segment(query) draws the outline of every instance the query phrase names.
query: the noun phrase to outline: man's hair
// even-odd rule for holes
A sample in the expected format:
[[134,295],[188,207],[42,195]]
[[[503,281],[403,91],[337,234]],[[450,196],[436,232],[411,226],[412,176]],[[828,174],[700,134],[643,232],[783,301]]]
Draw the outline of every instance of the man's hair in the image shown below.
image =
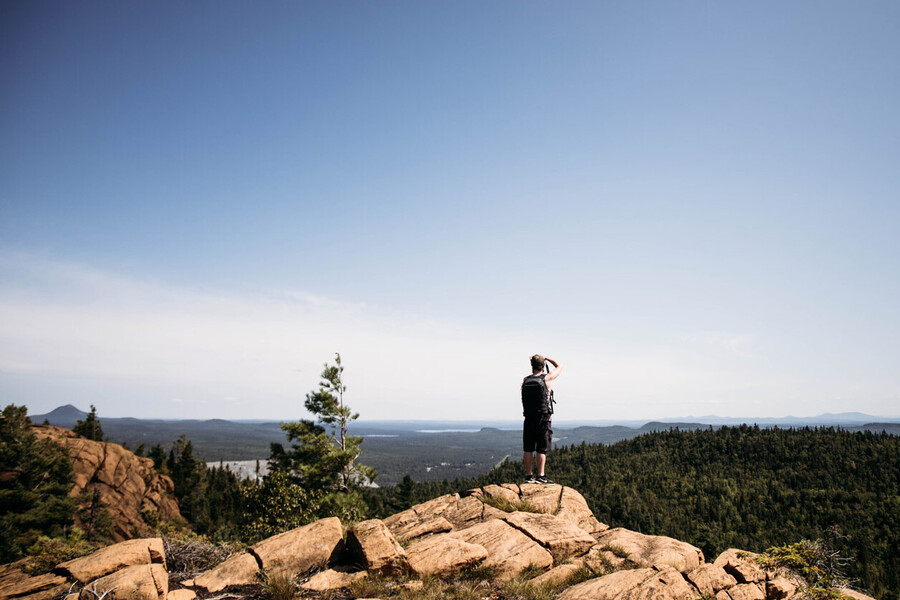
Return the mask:
[[534,372],[540,371],[544,369],[545,358],[538,354],[534,354],[530,359],[531,364],[533,373]]

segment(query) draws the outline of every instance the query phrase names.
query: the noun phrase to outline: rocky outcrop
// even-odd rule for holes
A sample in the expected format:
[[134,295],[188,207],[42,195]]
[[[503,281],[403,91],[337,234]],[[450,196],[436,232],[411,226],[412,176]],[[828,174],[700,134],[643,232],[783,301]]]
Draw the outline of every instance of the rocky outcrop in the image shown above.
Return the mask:
[[78,600],[96,600],[108,593],[116,600],[165,600],[168,593],[168,575],[165,568],[162,564],[155,563],[142,565],[129,566],[94,581],[82,589]]
[[670,566],[682,572],[686,572],[699,566],[705,561],[701,550],[689,544],[668,537],[647,535],[621,528],[617,528],[603,532],[597,536],[597,542],[603,546],[617,549],[626,553],[628,558],[640,566]]
[[154,563],[162,564],[165,570],[165,554],[162,538],[145,538],[125,541],[99,550],[90,555],[62,563],[57,566],[56,570],[65,574],[80,583],[86,583],[127,567],[141,565],[148,565]]
[[349,555],[365,570],[385,575],[398,574],[408,569],[408,562],[406,553],[381,520],[373,519],[356,524],[349,530],[346,543]]
[[[140,457],[119,445],[106,442],[97,442],[83,438],[71,431],[53,426],[34,426],[33,430],[38,438],[51,440],[65,447],[72,462],[74,473],[74,486],[69,495],[77,498],[85,492],[96,492],[100,502],[112,516],[113,524],[110,535],[116,542],[152,534],[153,529],[144,518],[144,514],[150,514],[156,519],[183,522],[174,493],[174,484],[170,478],[155,471],[152,460]],[[83,525],[76,516],[76,525]]]
[[68,583],[65,577],[50,573],[34,576],[30,576],[23,571],[28,561],[20,561],[0,567],[0,600],[8,600],[26,598],[30,600],[51,600],[67,589]]
[[448,534],[451,537],[483,547],[489,554],[482,564],[495,570],[499,581],[512,578],[531,566],[549,568],[553,563],[553,556],[532,538],[501,520],[495,519],[466,529]]
[[214,593],[233,585],[250,585],[258,582],[260,569],[270,573],[286,574],[291,577],[317,568],[322,569],[335,560],[343,545],[343,533],[339,519],[332,517],[276,535],[250,547],[247,552],[237,554],[193,580],[192,587],[204,588],[207,592]]
[[[339,590],[368,575],[450,576],[473,567],[487,567],[493,581],[505,581],[531,569],[543,570],[528,585],[554,587],[560,600],[692,600],[701,597],[723,600],[799,600],[806,592],[791,574],[761,569],[755,554],[729,548],[709,564],[698,548],[668,537],[647,535],[620,528],[610,529],[598,522],[577,490],[560,486],[500,484],[442,496],[382,520],[374,519],[353,525],[344,536],[340,520],[331,517],[263,540],[208,571],[170,589],[162,539],[154,538],[129,540],[56,566],[53,573],[31,576],[24,572],[24,561],[0,567],[0,600],[135,600],[189,600],[208,597],[234,586],[259,585],[262,574],[284,574],[299,581],[301,588],[315,594]],[[412,593],[423,589],[423,581],[411,581],[400,586]],[[859,600],[872,600],[859,592],[844,590],[844,595]]]

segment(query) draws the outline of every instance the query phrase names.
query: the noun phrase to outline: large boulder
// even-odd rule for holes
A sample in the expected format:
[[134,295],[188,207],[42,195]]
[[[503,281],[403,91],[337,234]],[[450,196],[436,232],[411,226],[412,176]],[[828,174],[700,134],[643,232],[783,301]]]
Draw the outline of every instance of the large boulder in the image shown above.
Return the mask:
[[562,490],[559,502],[559,508],[555,514],[561,518],[567,520],[591,534],[598,533],[609,529],[608,525],[603,524],[596,519],[583,496],[575,490],[565,486]]
[[570,522],[550,514],[544,514],[520,512],[514,512],[505,515],[504,520],[509,524],[524,533],[547,549],[552,555],[555,560],[560,560],[573,556],[579,556],[587,552],[596,542],[589,534]]
[[704,560],[703,554],[700,549],[681,541],[668,537],[647,535],[621,528],[615,528],[602,533],[596,536],[598,544],[611,548],[617,548],[627,553],[629,559],[641,566],[670,566],[682,572],[686,572],[699,566]]
[[396,574],[406,571],[408,567],[406,553],[382,521],[377,519],[372,519],[356,524],[349,530],[346,543],[348,552],[352,560],[370,572],[375,572],[386,575]]
[[277,572],[287,574],[292,577],[315,568],[323,568],[335,559],[343,547],[343,533],[340,521],[337,517],[329,517],[301,527],[276,535],[251,546],[249,550],[257,559],[261,568],[271,573]]
[[[153,527],[146,522],[143,515],[149,513],[169,521],[183,522],[174,493],[174,485],[171,479],[155,471],[152,459],[139,457],[117,444],[88,440],[66,429],[45,425],[32,427],[38,438],[51,440],[66,448],[72,463],[74,474],[74,486],[69,495],[76,497],[86,491],[96,493],[100,501],[114,519],[110,535],[116,541],[123,541],[135,537],[135,532],[139,535],[152,535]],[[76,515],[75,524],[83,527],[80,517]]]
[[687,572],[685,577],[701,592],[713,597],[721,590],[735,586],[737,582],[734,577],[729,574],[721,567],[708,563],[704,563]]
[[448,534],[450,537],[481,546],[487,551],[488,555],[482,564],[496,569],[498,580],[506,580],[512,578],[531,566],[535,566],[545,569],[553,565],[553,556],[546,550],[528,536],[501,520],[491,520]]
[[468,543],[452,537],[448,533],[429,537],[414,543],[406,549],[409,564],[412,570],[419,575],[449,575],[460,571],[467,567],[477,565],[488,558],[488,553],[485,548],[479,545]]
[[551,485],[535,484],[522,484],[520,487],[520,499],[532,505],[537,512],[549,514],[555,514],[559,509],[563,486],[555,484]]
[[337,590],[349,587],[351,583],[367,576],[367,572],[363,571],[349,573],[331,569],[327,569],[316,574],[300,586],[302,589],[311,591],[322,592]]
[[162,538],[145,538],[124,541],[101,549],[89,555],[58,564],[56,570],[64,573],[81,583],[85,583],[127,567],[155,563],[162,564],[165,568],[165,553]]
[[572,586],[558,596],[558,600],[695,600],[699,595],[697,591],[685,581],[680,572],[671,567],[665,567],[660,570],[653,568],[643,568],[619,571]]
[[415,521],[406,522],[395,527],[392,531],[395,538],[400,542],[404,542],[418,538],[427,535],[432,534],[449,532],[453,529],[453,525],[443,517],[437,516],[421,522]]
[[165,600],[168,590],[168,575],[164,566],[158,563],[153,564],[129,566],[94,581],[83,588],[80,594],[80,600],[97,600],[104,597],[110,600]]
[[761,585],[759,584],[747,583],[739,584],[727,590],[732,600],[766,600],[766,596]]
[[766,571],[757,563],[758,554],[732,548],[725,551],[718,556],[713,565],[721,567],[735,578],[738,583],[764,583],[767,579]]
[[[210,593],[214,593],[233,585],[250,585],[259,582],[258,577],[260,566],[255,556],[245,552],[232,556],[212,569],[195,578],[191,587],[203,587]],[[187,581],[182,583],[187,586]]]
[[0,600],[20,599],[37,600],[49,600],[56,597],[68,587],[66,578],[55,574],[47,574],[36,576],[30,576],[22,571],[24,560],[18,563],[14,563],[0,567]]

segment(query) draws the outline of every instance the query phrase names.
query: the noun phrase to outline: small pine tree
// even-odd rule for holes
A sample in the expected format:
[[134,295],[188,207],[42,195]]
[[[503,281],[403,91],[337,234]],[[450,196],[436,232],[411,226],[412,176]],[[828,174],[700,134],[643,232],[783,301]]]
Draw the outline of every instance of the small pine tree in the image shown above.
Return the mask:
[[273,444],[272,459],[275,470],[289,470],[299,482],[311,488],[345,492],[363,483],[374,480],[376,474],[373,468],[355,463],[361,452],[362,437],[349,435],[349,424],[360,416],[344,403],[344,394],[347,389],[343,382],[343,368],[340,355],[336,353],[334,365],[325,364],[319,389],[308,393],[304,404],[306,409],[315,416],[317,421],[307,420],[282,423],[281,427],[286,433],[288,440],[294,443],[288,452]]
[[97,441],[103,441],[104,435],[100,422],[98,418],[95,406],[91,404],[90,411],[84,419],[77,421],[73,429],[75,433],[90,440]]

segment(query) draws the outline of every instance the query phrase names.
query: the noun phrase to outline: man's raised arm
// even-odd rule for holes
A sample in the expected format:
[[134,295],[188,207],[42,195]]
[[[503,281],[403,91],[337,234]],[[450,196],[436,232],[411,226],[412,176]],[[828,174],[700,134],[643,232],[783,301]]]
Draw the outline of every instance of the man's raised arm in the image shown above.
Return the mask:
[[550,363],[554,367],[545,377],[545,381],[551,381],[555,379],[560,375],[561,369],[561,365],[556,361],[548,357],[545,357],[545,361]]

